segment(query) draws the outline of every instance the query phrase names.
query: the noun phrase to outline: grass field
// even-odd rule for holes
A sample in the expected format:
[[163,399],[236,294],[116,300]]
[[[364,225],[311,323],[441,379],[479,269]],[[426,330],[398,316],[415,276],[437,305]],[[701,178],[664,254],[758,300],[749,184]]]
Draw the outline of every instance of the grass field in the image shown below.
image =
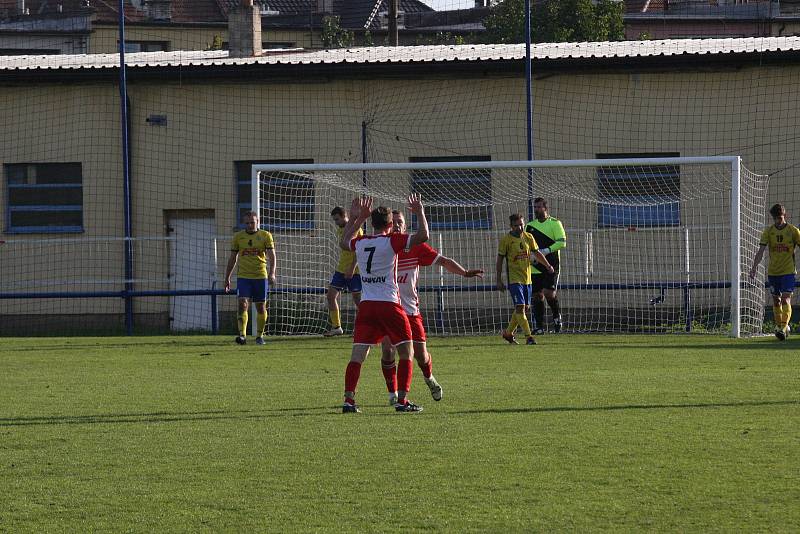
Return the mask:
[[444,401],[434,404],[417,371],[411,398],[426,407],[422,414],[397,414],[389,407],[376,353],[365,362],[358,396],[364,414],[339,414],[349,339],[270,340],[268,347],[236,346],[226,337],[69,338],[0,339],[0,531],[73,532],[98,531],[327,531],[331,532],[440,531],[798,531],[800,526],[800,338],[780,344],[771,338],[744,340],[699,336],[550,336],[541,338],[539,347],[509,346],[497,338],[447,338],[430,340],[435,374],[446,390]]

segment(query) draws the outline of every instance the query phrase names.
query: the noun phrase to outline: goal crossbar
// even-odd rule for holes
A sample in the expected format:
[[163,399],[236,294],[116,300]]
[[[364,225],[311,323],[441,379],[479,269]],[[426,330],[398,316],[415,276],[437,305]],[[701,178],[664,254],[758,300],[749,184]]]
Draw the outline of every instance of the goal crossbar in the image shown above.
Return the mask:
[[738,167],[742,159],[738,156],[709,156],[703,157],[630,158],[618,159],[543,160],[485,161],[428,162],[368,163],[272,164],[257,164],[253,166],[253,177],[255,181],[258,172],[268,172],[283,171],[294,172],[341,171],[383,171],[453,169],[516,169],[539,168],[575,168],[621,166],[638,166],[696,164],[727,164]]

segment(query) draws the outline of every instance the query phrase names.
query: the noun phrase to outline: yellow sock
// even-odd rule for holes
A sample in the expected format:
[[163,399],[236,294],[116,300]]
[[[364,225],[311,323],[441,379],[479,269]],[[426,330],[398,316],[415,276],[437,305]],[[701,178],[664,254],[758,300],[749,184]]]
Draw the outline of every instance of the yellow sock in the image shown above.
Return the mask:
[[524,312],[518,312],[517,315],[517,322],[521,327],[527,338],[531,336],[531,331],[529,323],[527,318]]
[[774,320],[777,328],[783,327],[783,309],[781,305],[775,306],[773,306]]
[[516,329],[517,325],[517,315],[515,311],[514,313],[512,313],[511,319],[507,328],[507,331],[512,334],[513,334]]
[[338,309],[337,310],[333,310],[329,311],[330,322],[332,327],[333,328],[337,328],[341,327],[341,324],[340,313]]
[[788,302],[783,305],[784,319],[785,321],[784,326],[788,325],[790,321],[792,314],[792,307],[790,302]]
[[267,321],[267,314],[266,310],[263,314],[257,312],[257,321],[258,337],[263,336],[265,330],[265,326]]
[[239,313],[237,317],[238,321],[239,333],[240,336],[246,336],[246,332],[248,321],[248,314],[247,310]]

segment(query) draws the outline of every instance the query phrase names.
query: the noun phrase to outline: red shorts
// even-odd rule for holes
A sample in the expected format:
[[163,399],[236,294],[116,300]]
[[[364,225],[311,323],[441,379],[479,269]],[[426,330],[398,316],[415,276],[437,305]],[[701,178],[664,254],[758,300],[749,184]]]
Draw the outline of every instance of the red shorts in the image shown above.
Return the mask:
[[412,341],[412,333],[408,318],[400,304],[382,301],[362,301],[359,305],[355,323],[353,339],[354,344],[362,344],[371,345],[379,343],[384,336],[388,336],[392,346]]
[[412,338],[414,342],[426,342],[426,334],[421,313],[416,315],[409,315],[408,317],[411,329],[412,334]]

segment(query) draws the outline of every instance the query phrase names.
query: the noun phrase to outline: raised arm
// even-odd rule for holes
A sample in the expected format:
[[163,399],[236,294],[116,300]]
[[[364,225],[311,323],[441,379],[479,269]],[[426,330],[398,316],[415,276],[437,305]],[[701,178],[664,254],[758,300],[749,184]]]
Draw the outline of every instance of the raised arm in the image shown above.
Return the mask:
[[409,248],[425,242],[429,239],[429,233],[428,222],[424,211],[424,207],[421,200],[421,195],[414,193],[408,196],[408,207],[417,217],[417,229],[416,233],[412,235],[408,244]]
[[343,250],[350,250],[350,243],[358,230],[370,216],[372,209],[373,201],[372,197],[355,197],[351,203],[350,214],[350,218],[346,224],[343,231],[342,238],[339,244]]
[[454,260],[444,256],[439,256],[436,262],[439,265],[449,272],[466,278],[470,278],[475,277],[482,278],[484,271],[479,269],[475,269],[467,270]]
[[756,275],[758,266],[761,262],[763,258],[767,245],[760,245],[754,260],[753,264],[749,273],[749,278],[754,279]]

